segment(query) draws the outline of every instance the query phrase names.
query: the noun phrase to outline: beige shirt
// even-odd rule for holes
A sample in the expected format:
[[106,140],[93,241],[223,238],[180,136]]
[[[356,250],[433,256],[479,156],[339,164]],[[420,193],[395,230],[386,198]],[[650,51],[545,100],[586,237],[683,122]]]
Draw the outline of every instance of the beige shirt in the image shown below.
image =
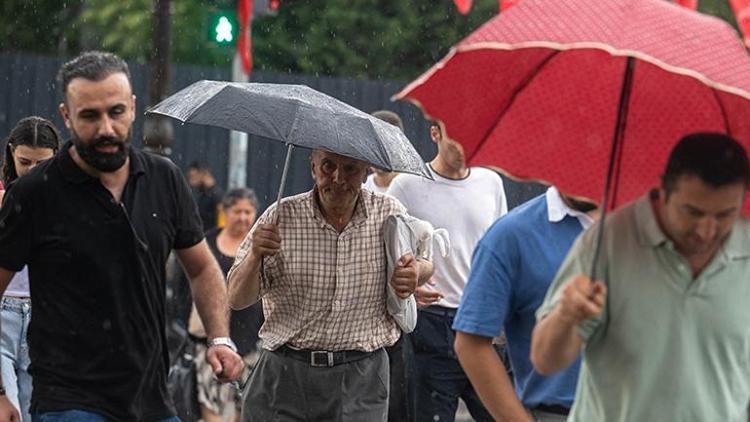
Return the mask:
[[387,216],[406,212],[404,208],[395,198],[369,192],[362,189],[352,219],[341,233],[325,221],[318,207],[313,191],[282,199],[280,207],[273,205],[261,216],[240,247],[234,267],[246,256],[251,247],[253,233],[257,225],[273,222],[279,212],[279,229],[281,237],[281,252],[275,256],[263,258],[261,293],[265,318],[260,334],[265,349],[273,350],[285,344],[295,348],[332,351],[349,350],[371,351],[394,344],[401,332],[386,311],[386,259],[383,235],[383,224]]

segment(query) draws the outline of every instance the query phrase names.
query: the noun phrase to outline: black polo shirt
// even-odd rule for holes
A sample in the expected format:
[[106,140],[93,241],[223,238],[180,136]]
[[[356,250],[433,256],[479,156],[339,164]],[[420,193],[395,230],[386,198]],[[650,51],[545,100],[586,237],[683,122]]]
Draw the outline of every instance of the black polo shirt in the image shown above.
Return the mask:
[[76,409],[95,411],[113,420],[153,421],[169,417],[174,414],[166,387],[168,360],[165,333],[165,264],[170,250],[190,247],[202,240],[201,222],[189,188],[178,168],[167,159],[130,149],[130,174],[120,203],[116,202],[106,188],[79,168],[69,155],[70,141],[54,158],[37,167],[8,191],[0,215],[0,267],[15,271],[28,264],[33,312],[28,335],[33,380],[32,413]]

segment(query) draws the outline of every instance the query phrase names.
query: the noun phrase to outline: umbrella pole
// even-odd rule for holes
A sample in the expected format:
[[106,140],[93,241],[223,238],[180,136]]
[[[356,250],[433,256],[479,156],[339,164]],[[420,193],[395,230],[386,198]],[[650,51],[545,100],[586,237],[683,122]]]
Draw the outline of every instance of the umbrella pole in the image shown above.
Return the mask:
[[[616,186],[618,175],[620,167],[620,161],[629,105],[629,100],[632,89],[633,72],[635,65],[635,59],[632,57],[627,57],[626,64],[618,107],[618,113],[610,156],[603,198],[600,204],[601,211],[599,224],[597,230],[597,236],[590,275],[591,281],[596,280],[597,276],[597,263],[600,256],[603,243],[606,216],[610,201],[614,202],[616,194]],[[610,193],[614,194],[610,199]],[[611,189],[615,190],[611,193]]]
[[280,206],[280,202],[282,198],[290,164],[292,153],[294,146],[293,144],[288,144],[288,147],[281,179],[276,202],[277,206],[277,210],[275,220],[275,224],[278,224],[279,216],[280,215],[279,210]]

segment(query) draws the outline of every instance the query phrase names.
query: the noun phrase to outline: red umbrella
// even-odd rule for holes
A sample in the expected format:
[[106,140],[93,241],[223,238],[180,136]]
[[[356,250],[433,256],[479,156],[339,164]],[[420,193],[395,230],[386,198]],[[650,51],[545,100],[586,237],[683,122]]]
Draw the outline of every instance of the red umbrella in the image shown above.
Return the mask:
[[[669,151],[682,135],[698,131],[715,131],[730,134],[750,149],[750,58],[734,30],[722,21],[661,0],[524,0],[491,20],[453,48],[447,56],[393,98],[410,100],[420,106],[427,116],[442,122],[446,135],[462,144],[469,164],[497,167],[516,178],[549,182],[567,193],[593,199],[602,198],[610,162],[614,168],[610,207],[632,200],[657,184]],[[750,201],[746,202],[745,211],[750,211]]]

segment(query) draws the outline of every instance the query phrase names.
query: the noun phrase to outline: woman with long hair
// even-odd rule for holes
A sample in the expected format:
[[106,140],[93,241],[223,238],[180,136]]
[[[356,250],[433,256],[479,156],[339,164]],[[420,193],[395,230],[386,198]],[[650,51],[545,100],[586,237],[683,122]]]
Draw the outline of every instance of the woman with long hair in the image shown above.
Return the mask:
[[[216,228],[206,232],[206,240],[224,273],[228,272],[234,261],[237,250],[254,224],[258,208],[258,201],[253,190],[245,188],[236,188],[226,193],[222,200],[221,207],[225,216],[225,224],[223,228]],[[241,401],[240,392],[229,384],[221,384],[215,379],[212,368],[205,359],[206,343],[206,334],[194,306],[189,323],[189,332],[196,341],[196,349],[195,360],[197,376],[198,401],[201,409],[201,417],[204,422],[222,421],[227,416],[233,413],[235,422],[240,420]],[[248,367],[252,368],[259,356],[259,340],[258,332],[264,320],[261,301],[241,311],[232,311],[230,323],[230,333]]]
[[[13,278],[5,290],[0,307],[2,334],[0,341],[0,363],[3,386],[7,397],[19,411],[23,421],[30,420],[29,409],[32,388],[31,377],[27,371],[30,362],[26,340],[28,326],[31,316],[31,307],[28,272],[25,266]],[[58,131],[50,121],[40,117],[32,116],[20,120],[13,129],[5,143],[5,153],[2,168],[2,179],[4,187],[8,190],[16,180],[30,171],[39,164],[53,157],[60,148],[60,139]],[[3,198],[4,191],[0,191],[0,198]]]

